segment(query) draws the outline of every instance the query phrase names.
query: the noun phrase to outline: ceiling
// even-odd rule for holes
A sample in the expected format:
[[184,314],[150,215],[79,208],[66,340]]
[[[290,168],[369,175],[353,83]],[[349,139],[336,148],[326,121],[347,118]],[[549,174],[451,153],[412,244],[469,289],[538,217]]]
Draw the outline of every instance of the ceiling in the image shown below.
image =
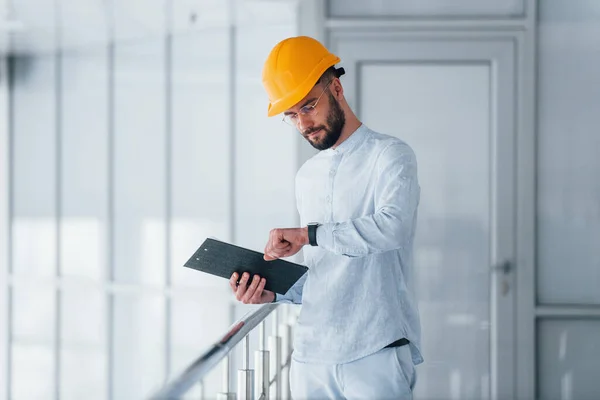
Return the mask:
[[119,41],[137,40],[155,37],[164,37],[166,33],[181,34],[188,32],[221,29],[229,29],[232,21],[238,24],[246,22],[255,24],[266,20],[277,23],[290,18],[295,18],[293,9],[299,0],[0,0],[0,55],[15,54],[36,54],[50,52],[60,49],[70,49],[105,45],[112,39]]

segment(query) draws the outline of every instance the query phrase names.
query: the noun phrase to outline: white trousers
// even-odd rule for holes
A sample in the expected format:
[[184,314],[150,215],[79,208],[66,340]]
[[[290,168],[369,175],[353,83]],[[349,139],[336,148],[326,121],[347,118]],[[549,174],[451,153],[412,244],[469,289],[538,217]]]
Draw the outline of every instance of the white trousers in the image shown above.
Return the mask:
[[371,355],[352,362],[341,364],[324,364],[302,363],[292,359],[290,369],[290,387],[293,400],[324,399],[366,399],[370,400],[389,399],[412,400],[412,393],[416,380],[416,374],[409,347],[406,345],[401,347],[391,348],[385,348]]

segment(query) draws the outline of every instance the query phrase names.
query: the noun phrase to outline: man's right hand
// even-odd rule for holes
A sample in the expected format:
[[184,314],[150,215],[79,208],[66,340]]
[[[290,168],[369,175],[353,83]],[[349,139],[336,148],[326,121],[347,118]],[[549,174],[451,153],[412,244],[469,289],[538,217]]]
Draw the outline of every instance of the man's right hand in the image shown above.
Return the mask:
[[230,279],[230,285],[237,300],[245,304],[262,304],[272,302],[275,297],[275,293],[264,289],[267,280],[255,274],[249,283],[250,276],[248,272],[244,272],[241,279],[237,273],[233,274]]

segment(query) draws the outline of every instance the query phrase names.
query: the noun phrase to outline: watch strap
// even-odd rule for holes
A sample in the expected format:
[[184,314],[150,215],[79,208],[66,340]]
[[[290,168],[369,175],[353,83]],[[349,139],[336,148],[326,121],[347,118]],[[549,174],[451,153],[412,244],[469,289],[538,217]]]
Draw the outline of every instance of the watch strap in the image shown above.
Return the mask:
[[317,228],[321,225],[319,224],[316,223],[312,224],[308,224],[307,229],[308,227],[308,234],[309,244],[312,246],[318,246],[317,239]]

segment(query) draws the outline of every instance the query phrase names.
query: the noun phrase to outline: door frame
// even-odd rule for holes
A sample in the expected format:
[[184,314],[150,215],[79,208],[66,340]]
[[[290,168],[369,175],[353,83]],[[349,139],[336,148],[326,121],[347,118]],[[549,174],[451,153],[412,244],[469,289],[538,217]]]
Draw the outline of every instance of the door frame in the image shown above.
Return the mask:
[[[515,16],[492,18],[405,18],[401,17],[383,18],[370,17],[364,18],[336,18],[328,15],[327,0],[303,0],[298,2],[299,10],[299,34],[312,36],[324,42],[328,47],[332,45],[331,38],[337,31],[348,30],[352,31],[369,30],[383,32],[430,33],[460,32],[460,36],[474,40],[483,36],[488,37],[500,36],[512,39],[516,52],[515,100],[514,105],[516,114],[515,131],[516,160],[515,171],[515,202],[516,206],[515,239],[515,264],[514,277],[516,281],[514,324],[515,328],[513,353],[515,365],[510,366],[514,376],[514,394],[509,398],[524,399],[534,399],[536,395],[537,376],[536,365],[536,335],[535,331],[536,311],[536,250],[535,230],[536,182],[535,174],[536,158],[536,61],[537,0],[524,0],[524,14]],[[303,139],[298,137],[298,167],[314,153],[302,150]]]
[[[534,398],[534,389],[516,380],[525,376],[531,383],[535,364],[534,327],[533,231],[534,223],[534,154],[533,129],[526,129],[532,122],[532,113],[523,113],[528,93],[524,84],[528,75],[523,32],[494,31],[478,32],[454,30],[412,31],[367,28],[363,29],[334,28],[327,31],[327,42],[332,51],[344,53],[341,65],[347,65],[352,77],[344,82],[346,98],[359,116],[361,111],[358,106],[360,71],[364,58],[371,60],[367,64],[390,63],[413,63],[417,60],[429,63],[450,62],[487,63],[491,66],[492,82],[492,155],[491,254],[490,267],[509,260],[513,268],[507,276],[500,272],[491,274],[490,316],[492,323],[490,345],[491,399],[517,398]],[[396,49],[390,55],[382,58],[375,50],[372,57],[362,53],[360,58],[351,52],[342,50],[345,44],[369,40],[386,43]],[[502,162],[502,172],[495,169],[498,165],[495,154],[510,154],[512,162]],[[510,286],[509,295],[502,296],[501,288],[505,279]],[[442,43],[434,52],[428,45]],[[365,45],[368,54],[371,49]]]
[[9,398],[9,374],[10,368],[9,345],[10,316],[9,305],[9,291],[8,278],[9,274],[10,214],[11,183],[10,185],[11,169],[10,112],[9,75],[8,60],[6,55],[0,55],[0,231],[0,328],[0,398]]

